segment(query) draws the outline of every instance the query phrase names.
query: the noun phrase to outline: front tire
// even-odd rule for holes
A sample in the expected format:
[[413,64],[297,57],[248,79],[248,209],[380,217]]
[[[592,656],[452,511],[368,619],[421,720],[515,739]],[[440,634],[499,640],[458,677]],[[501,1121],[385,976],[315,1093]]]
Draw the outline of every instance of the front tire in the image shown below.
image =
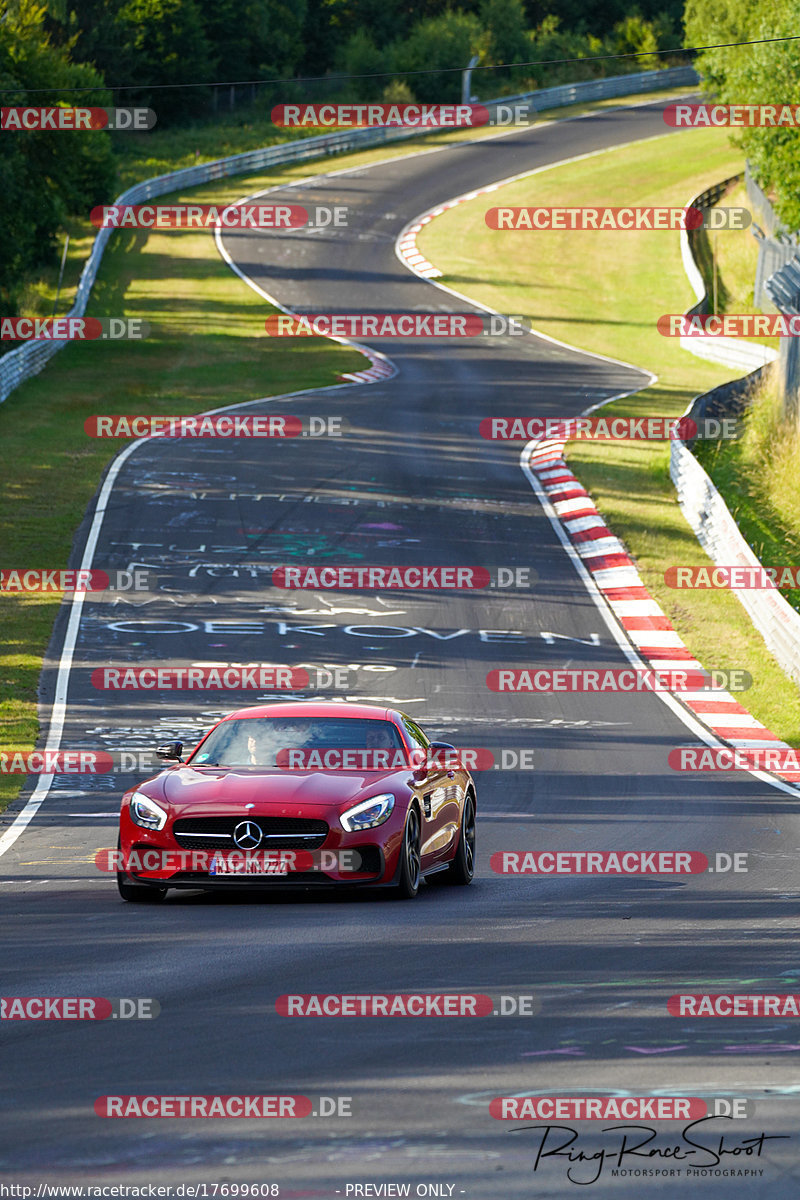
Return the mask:
[[412,899],[418,894],[421,878],[421,830],[419,813],[414,805],[409,810],[404,831],[400,862],[399,876],[396,893],[397,898]]
[[473,797],[469,792],[465,799],[461,823],[458,845],[455,856],[448,868],[447,877],[448,882],[459,885],[470,885],[474,876],[476,837],[475,804]]
[[[132,882],[124,871],[117,870],[117,887],[122,900],[128,902],[156,902],[163,901],[167,893],[168,888],[154,887]],[[118,839],[117,850],[121,849],[121,845]]]

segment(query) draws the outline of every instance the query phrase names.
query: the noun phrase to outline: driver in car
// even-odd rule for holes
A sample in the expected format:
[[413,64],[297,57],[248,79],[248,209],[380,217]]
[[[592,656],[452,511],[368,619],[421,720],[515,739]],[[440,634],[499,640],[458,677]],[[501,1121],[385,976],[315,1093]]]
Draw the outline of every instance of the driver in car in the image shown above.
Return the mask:
[[252,732],[247,735],[247,754],[245,760],[246,765],[267,767],[275,765],[275,756],[284,739],[278,732],[271,727],[271,723],[254,722]]
[[[365,736],[365,745],[368,751],[394,751],[395,758],[403,754],[393,736],[391,728],[383,721],[369,721],[367,725],[367,730]],[[379,769],[392,766],[392,755],[386,753],[374,755],[374,766]],[[396,765],[402,765],[402,758],[400,758]]]
[[371,749],[380,748],[396,748],[396,743],[390,730],[383,721],[369,721],[365,739],[366,747]]

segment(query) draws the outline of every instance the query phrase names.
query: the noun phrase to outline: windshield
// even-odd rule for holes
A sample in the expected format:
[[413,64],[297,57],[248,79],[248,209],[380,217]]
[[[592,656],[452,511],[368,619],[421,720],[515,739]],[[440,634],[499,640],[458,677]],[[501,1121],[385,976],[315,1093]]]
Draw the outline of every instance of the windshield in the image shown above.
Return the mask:
[[[325,717],[304,719],[284,717],[280,718],[245,718],[223,722],[211,732],[196,754],[189,760],[192,766],[252,766],[276,768],[285,764],[285,752],[291,749],[315,750],[384,749],[401,751],[405,760],[405,749],[398,730],[390,721],[376,719]],[[284,752],[279,761],[278,754]]]

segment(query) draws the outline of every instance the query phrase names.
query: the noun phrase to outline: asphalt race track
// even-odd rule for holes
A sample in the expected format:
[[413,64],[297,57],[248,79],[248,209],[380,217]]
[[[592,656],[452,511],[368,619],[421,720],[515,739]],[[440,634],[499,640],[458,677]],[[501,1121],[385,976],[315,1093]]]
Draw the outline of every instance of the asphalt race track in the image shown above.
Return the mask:
[[[264,699],[268,693],[103,693],[89,679],[98,665],[265,663],[348,668],[346,690],[305,693],[385,701],[408,711],[432,736],[464,746],[534,749],[534,770],[492,770],[478,774],[478,875],[468,890],[428,885],[408,904],[376,895],[170,894],[163,905],[124,905],[93,855],[115,844],[119,795],[142,775],[58,778],[31,823],[0,859],[7,945],[3,994],[156,998],[161,1013],[153,1020],[4,1022],[0,1167],[14,1182],[208,1184],[275,1183],[282,1198],[399,1194],[353,1190],[354,1185],[410,1184],[412,1194],[494,1199],[573,1194],[564,1156],[535,1160],[542,1132],[489,1116],[495,1096],[602,1094],[749,1098],[751,1115],[701,1126],[703,1143],[726,1153],[695,1157],[712,1172],[688,1184],[698,1195],[796,1197],[800,1183],[795,1137],[746,1146],[747,1138],[789,1136],[797,1126],[797,1020],[672,1018],[666,1000],[676,992],[792,992],[800,980],[796,935],[800,823],[793,796],[745,774],[677,775],[666,766],[669,749],[694,738],[673,707],[654,694],[499,695],[486,689],[486,674],[495,667],[622,667],[627,661],[563,548],[520,466],[520,444],[483,441],[477,424],[491,415],[568,416],[647,382],[644,373],[527,336],[450,341],[389,339],[374,343],[398,368],[393,378],[254,402],[238,411],[342,417],[344,436],[271,441],[146,441],[127,454],[105,494],[102,524],[89,511],[77,544],[95,537],[97,566],[151,569],[159,585],[149,596],[87,598],[81,614],[64,715],[63,746],[144,750],[171,736],[191,743],[221,713]],[[461,193],[538,166],[666,132],[659,103],[620,109],[332,175],[268,196],[297,203],[349,206],[349,225],[336,230],[225,234],[225,248],[241,273],[292,312],[470,311],[412,273],[395,257],[395,238],[414,216]],[[441,564],[530,569],[533,587],[456,593],[278,591],[270,582],[273,565],[312,561],[316,564]],[[492,852],[519,849],[748,851],[748,873],[620,878],[513,878],[490,870]],[[281,993],[420,992],[532,995],[535,1015],[470,1018],[286,1018],[275,1013]],[[93,1113],[100,1095],[285,1094],[351,1098],[352,1115],[289,1120],[110,1120]],[[594,1195],[687,1195],[687,1181],[670,1177],[678,1123],[658,1125],[661,1156],[605,1163]],[[42,681],[45,718],[54,700],[69,612],[61,611]],[[581,1124],[580,1149],[619,1148],[619,1139]],[[572,1164],[574,1182],[591,1181],[598,1163]],[[31,792],[4,819],[7,828]]]

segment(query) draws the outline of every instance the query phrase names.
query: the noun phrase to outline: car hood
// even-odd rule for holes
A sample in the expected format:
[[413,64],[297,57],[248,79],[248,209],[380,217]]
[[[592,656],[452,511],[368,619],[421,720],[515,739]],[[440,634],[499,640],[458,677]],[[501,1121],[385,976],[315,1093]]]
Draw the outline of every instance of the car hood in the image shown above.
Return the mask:
[[291,808],[293,815],[298,815],[297,810],[339,809],[361,798],[387,791],[407,790],[411,781],[411,770],[375,772],[334,772],[236,769],[195,769],[188,766],[170,771],[158,781],[165,799],[173,809],[185,814],[196,811],[199,815],[213,807],[215,814],[241,813],[247,805],[254,805],[251,811],[277,814]]

